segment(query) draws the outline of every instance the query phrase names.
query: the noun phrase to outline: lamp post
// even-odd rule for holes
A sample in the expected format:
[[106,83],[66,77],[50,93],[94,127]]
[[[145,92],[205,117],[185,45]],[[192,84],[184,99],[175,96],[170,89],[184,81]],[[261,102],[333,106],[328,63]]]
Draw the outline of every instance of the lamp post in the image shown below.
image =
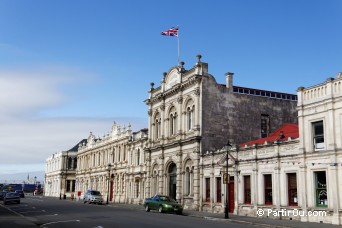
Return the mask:
[[229,181],[228,168],[229,152],[232,147],[232,146],[229,141],[228,141],[226,145],[225,144],[226,154],[226,171],[224,179],[226,186],[226,197],[225,212],[225,219],[229,219]]
[[110,175],[111,165],[109,162],[107,170],[108,174],[108,182],[107,195],[107,199],[106,204],[109,204],[109,200],[110,186]]

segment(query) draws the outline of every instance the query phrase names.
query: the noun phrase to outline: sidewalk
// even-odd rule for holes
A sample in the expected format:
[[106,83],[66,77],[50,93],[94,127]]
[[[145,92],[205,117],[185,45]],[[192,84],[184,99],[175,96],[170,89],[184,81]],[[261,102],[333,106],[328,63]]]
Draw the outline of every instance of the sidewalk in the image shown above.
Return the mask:
[[[259,226],[264,227],[271,227],[286,228],[290,227],[299,228],[308,228],[306,227],[315,228],[326,228],[330,227],[337,228],[341,226],[327,224],[302,222],[294,220],[285,220],[273,219],[253,217],[246,216],[242,216],[231,214],[229,214],[230,219],[225,219],[223,212],[222,214],[206,212],[202,212],[190,210],[184,210],[183,215],[187,216],[198,217],[206,219],[221,220],[224,222],[229,222]],[[121,208],[125,208],[135,210],[144,210],[143,205],[129,204],[114,203],[110,203],[108,206]]]

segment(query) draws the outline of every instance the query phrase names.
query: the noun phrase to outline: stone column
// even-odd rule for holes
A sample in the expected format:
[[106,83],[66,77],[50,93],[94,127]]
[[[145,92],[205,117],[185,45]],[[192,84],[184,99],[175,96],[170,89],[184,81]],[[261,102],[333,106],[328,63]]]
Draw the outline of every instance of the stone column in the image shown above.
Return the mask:
[[200,149],[200,144],[198,141],[196,144],[196,148],[193,152],[195,156],[194,162],[193,179],[193,190],[194,202],[193,209],[195,210],[199,210],[202,201],[200,197],[201,193],[200,195],[201,180],[203,175],[203,172],[201,178],[200,176],[200,171],[201,173],[200,166],[200,152],[199,147]]
[[[302,159],[301,161],[299,177],[299,183],[301,183],[299,186],[299,192],[298,197],[299,195],[298,204],[298,205],[302,210],[304,214],[307,214],[307,206],[308,208],[307,201],[307,191],[310,189],[307,189],[306,177],[307,173],[307,168],[305,164],[305,159]],[[303,222],[308,222],[308,217],[306,216],[301,216],[300,219]],[[311,189],[310,190],[311,192]]]
[[182,179],[183,175],[182,168],[182,150],[180,145],[180,149],[177,153],[177,165],[176,163],[177,170],[176,185],[177,183],[176,190],[176,200],[182,204],[182,195],[183,197],[182,190]]

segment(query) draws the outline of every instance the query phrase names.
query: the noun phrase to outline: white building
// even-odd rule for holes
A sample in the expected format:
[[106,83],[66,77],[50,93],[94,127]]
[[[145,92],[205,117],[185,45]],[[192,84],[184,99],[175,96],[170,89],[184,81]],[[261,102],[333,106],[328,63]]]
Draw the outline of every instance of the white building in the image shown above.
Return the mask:
[[58,153],[56,153],[51,156],[46,160],[45,177],[44,195],[54,197],[68,197],[75,196],[76,169],[77,167],[77,152],[78,146],[87,140],[83,140],[71,149],[67,151],[63,151]]
[[[335,78],[331,78],[320,84],[307,88],[299,87],[298,92],[298,103],[297,107],[299,122],[299,126],[286,124],[269,136],[242,144],[239,150],[231,150],[229,154],[229,174],[235,177],[235,184],[233,194],[229,194],[229,198],[234,198],[234,214],[257,216],[261,209],[264,217],[273,217],[279,219],[294,219],[304,221],[329,223],[341,225],[342,221],[341,207],[342,203],[342,136],[341,132],[342,126],[342,73]],[[212,198],[209,204],[213,211],[221,211],[226,203],[218,204],[214,194],[218,189],[214,178],[225,172],[225,166],[226,150],[212,152],[203,157],[202,163],[204,168],[203,188],[207,190]],[[207,177],[211,186],[206,187]]]
[[101,138],[96,138],[91,132],[86,143],[80,145],[77,155],[78,161],[78,166],[76,174],[76,191],[80,193],[81,199],[86,189],[99,190],[102,194],[105,202],[131,203],[142,203],[145,196],[147,173],[146,159],[144,151],[147,141],[147,129],[143,129],[138,132],[132,132],[130,124],[128,127],[121,127],[114,122],[110,133]]

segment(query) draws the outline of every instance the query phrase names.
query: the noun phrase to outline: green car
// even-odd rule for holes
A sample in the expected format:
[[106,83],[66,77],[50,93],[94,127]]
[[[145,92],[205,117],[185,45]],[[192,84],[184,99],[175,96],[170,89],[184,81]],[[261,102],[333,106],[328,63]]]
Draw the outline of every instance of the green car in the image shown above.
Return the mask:
[[174,212],[178,214],[182,214],[183,208],[182,206],[173,199],[168,196],[156,195],[154,197],[150,198],[146,198],[144,201],[144,205],[146,212],[149,212],[151,210],[157,210],[161,213],[166,212]]

